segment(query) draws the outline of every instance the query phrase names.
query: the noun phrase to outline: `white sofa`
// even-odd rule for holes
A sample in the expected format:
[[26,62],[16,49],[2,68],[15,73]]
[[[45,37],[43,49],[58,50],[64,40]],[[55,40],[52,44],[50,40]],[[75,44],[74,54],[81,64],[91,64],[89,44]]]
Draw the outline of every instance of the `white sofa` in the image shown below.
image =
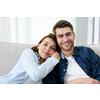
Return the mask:
[[[14,66],[17,62],[20,56],[24,49],[28,48],[32,48],[31,47],[35,45],[33,44],[22,44],[12,43],[0,42],[0,76],[6,75]],[[100,56],[100,44],[96,44],[98,45],[88,45],[88,47],[92,48],[95,52],[96,53]]]
[[24,49],[33,47],[35,45],[33,44],[24,44],[12,43],[0,42],[0,76],[6,75],[14,66],[17,62],[20,56]]

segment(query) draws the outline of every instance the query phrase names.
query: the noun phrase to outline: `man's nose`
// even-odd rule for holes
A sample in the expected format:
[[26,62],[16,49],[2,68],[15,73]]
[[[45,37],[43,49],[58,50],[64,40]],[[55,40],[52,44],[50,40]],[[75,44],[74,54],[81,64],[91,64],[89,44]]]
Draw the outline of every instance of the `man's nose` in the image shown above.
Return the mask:
[[69,40],[68,39],[65,35],[63,38],[64,43],[65,42]]

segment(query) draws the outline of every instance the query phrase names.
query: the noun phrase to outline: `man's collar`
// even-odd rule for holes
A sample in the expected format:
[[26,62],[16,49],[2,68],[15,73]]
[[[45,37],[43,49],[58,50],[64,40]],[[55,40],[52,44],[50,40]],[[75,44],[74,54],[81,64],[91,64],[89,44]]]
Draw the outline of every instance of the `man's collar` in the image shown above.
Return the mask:
[[76,55],[74,56],[79,55],[79,49],[78,51],[79,48],[78,47],[74,47],[73,57],[74,55]]
[[[78,50],[77,51],[78,47],[74,47],[74,51],[72,56],[74,56],[79,55]],[[61,58],[64,59],[65,59],[65,56],[61,50]]]

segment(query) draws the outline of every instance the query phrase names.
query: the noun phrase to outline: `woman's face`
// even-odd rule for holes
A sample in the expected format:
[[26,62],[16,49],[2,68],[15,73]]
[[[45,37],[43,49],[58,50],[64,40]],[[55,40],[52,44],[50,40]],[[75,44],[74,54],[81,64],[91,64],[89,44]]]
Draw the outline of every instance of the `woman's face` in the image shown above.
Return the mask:
[[50,38],[48,37],[44,39],[38,46],[38,53],[41,59],[46,60],[48,58],[55,52],[56,48],[56,43]]

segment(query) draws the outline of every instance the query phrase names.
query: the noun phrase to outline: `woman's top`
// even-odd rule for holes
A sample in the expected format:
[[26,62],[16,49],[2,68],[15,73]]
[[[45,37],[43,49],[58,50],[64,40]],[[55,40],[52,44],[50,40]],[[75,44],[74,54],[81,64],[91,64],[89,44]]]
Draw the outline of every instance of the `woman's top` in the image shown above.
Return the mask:
[[46,60],[45,62],[40,65],[39,63],[39,59],[40,59],[39,55],[31,49],[27,49],[25,50],[24,50],[19,59],[17,63],[14,67],[7,75],[0,77],[0,84],[11,84],[30,83],[34,84],[35,83],[36,85],[36,81],[38,83],[42,83],[42,79],[49,73],[52,71],[55,66],[59,61],[59,60],[53,57],[51,57],[47,59]]

